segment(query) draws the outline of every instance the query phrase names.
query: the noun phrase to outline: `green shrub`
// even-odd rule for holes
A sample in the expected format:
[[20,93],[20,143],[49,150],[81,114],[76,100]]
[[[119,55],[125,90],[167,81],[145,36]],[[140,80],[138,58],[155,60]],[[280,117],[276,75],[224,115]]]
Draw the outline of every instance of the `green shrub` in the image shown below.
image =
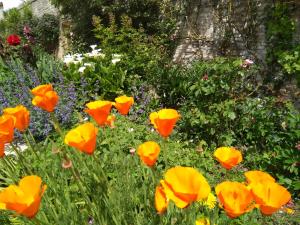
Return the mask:
[[58,46],[59,38],[59,20],[57,16],[50,14],[44,14],[42,17],[38,18],[33,18],[30,22],[29,20],[29,24],[32,29],[32,33],[35,38],[37,44],[39,44],[39,47],[43,49],[49,53],[54,53]]
[[266,35],[267,51],[266,62],[268,66],[268,73],[266,77],[266,81],[274,84],[275,89],[279,90],[286,79],[286,73],[289,73],[289,69],[297,65],[292,63],[292,58],[296,57],[295,59],[297,60],[297,56],[292,54],[298,51],[296,48],[299,43],[295,42],[296,38],[295,36],[296,26],[296,22],[292,15],[297,9],[295,5],[280,1],[275,1],[273,7],[270,7],[267,12],[266,27]]
[[96,40],[92,32],[93,28],[92,17],[97,16],[103,19],[103,26],[108,27],[110,23],[110,16],[111,14],[115,15],[116,21],[116,25],[119,26],[122,22],[121,16],[126,15],[133,19],[132,24],[135,29],[144,28],[147,34],[153,34],[155,33],[164,34],[168,36],[169,32],[173,32],[175,25],[174,17],[172,13],[163,13],[163,11],[173,11],[169,9],[174,7],[172,1],[146,0],[111,1],[103,0],[80,1],[74,0],[51,0],[60,10],[62,14],[70,18],[73,22],[72,32],[74,33],[75,39],[83,40],[86,45],[94,44]]
[[295,77],[298,83],[299,88],[300,86],[300,44],[293,49],[292,50],[283,52],[279,55],[278,60],[278,61],[283,68],[286,74],[291,75],[289,76]]
[[11,34],[15,34],[22,35],[23,33],[23,29],[24,25],[30,21],[33,17],[32,13],[29,7],[25,6],[22,10],[20,10],[16,8],[11,9],[4,13],[4,17],[0,22],[0,36],[6,37],[7,36]]
[[[0,42],[3,42],[4,46],[4,52],[0,53],[3,56],[11,56],[22,58],[27,62],[35,63],[34,58],[37,53],[33,53],[35,44],[37,45],[42,49],[49,53],[53,53],[57,49],[58,45],[59,31],[59,22],[58,17],[50,14],[45,14],[41,17],[34,17],[29,7],[26,6],[21,9],[16,9],[14,8],[8,11],[4,15],[4,19],[0,21]],[[6,38],[12,34],[18,34],[21,38],[21,45],[17,48],[13,48],[6,44]]]
[[[84,90],[90,93],[90,97],[100,96],[104,98],[112,99],[119,94],[132,92],[134,88],[138,88],[141,83],[152,79],[168,59],[168,57],[165,49],[160,49],[162,46],[159,37],[153,36],[152,38],[148,37],[142,28],[138,30],[132,27],[132,20],[128,17],[124,16],[122,20],[122,26],[118,29],[115,23],[114,17],[111,18],[111,23],[109,27],[104,27],[99,18],[94,17],[95,35],[100,44],[93,46],[94,50],[86,53],[69,55],[64,58],[66,63],[71,57],[71,61],[63,72],[67,78],[76,82],[79,88],[83,79],[87,84]],[[83,72],[78,72],[80,68],[85,68]]]
[[151,79],[159,68],[162,67],[168,58],[167,50],[163,46],[160,36],[148,36],[143,28],[137,29],[132,26],[132,19],[127,16],[122,16],[121,25],[119,28],[116,24],[115,17],[111,14],[110,25],[107,27],[104,26],[99,18],[94,17],[95,31],[94,29],[95,36],[99,41],[100,45],[99,46],[105,54],[110,54],[115,53],[123,55],[126,63],[122,65],[123,69],[127,71],[128,76],[133,80],[140,79],[146,80]]
[[211,61],[197,62],[191,66],[186,68],[174,67],[161,73],[161,77],[158,82],[157,90],[165,107],[176,107],[181,111],[182,118],[179,124],[180,136],[185,140],[191,139],[196,143],[208,145],[212,149],[221,146],[236,146],[244,151],[246,161],[245,166],[250,169],[259,168],[271,172],[293,191],[299,190],[299,183],[296,178],[300,172],[297,164],[300,158],[300,152],[295,147],[300,136],[300,114],[289,101],[284,101],[280,98],[270,97],[264,97],[263,90],[259,75],[259,68],[254,65],[243,67],[243,61],[239,59],[226,59],[221,58]]

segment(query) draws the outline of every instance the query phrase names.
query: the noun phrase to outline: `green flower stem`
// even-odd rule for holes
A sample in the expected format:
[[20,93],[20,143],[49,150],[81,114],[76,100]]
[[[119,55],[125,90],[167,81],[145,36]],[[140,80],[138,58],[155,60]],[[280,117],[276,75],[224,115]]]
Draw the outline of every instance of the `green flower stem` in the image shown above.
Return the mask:
[[[55,220],[56,224],[59,224],[59,218],[57,213],[55,209],[57,208],[53,205],[53,204],[46,195],[45,197],[45,201],[47,202],[47,205],[49,205],[51,209],[53,216]],[[45,214],[43,214],[45,219],[49,222],[48,219]]]
[[[59,224],[59,219],[57,214],[54,208],[54,206],[46,196],[45,195],[45,200],[46,200],[48,205],[50,206],[51,210],[52,213],[56,223]],[[40,158],[32,145],[29,139],[25,133],[23,133],[23,136],[28,145],[30,149],[34,154],[38,161],[40,161]],[[51,179],[49,177],[49,175],[42,169],[43,172],[45,176],[48,180],[50,183]],[[49,222],[45,214],[43,214],[44,218],[47,220],[48,224]],[[32,141],[36,144],[35,140],[32,135]],[[29,135],[32,133],[28,130],[29,131]],[[50,185],[52,186],[51,183]]]
[[[17,146],[16,146],[12,143],[9,144],[11,145],[13,149],[16,153],[18,157],[18,158],[20,161],[22,165],[25,169],[27,173],[30,172],[28,173],[33,174],[31,169],[30,168],[25,165],[27,164],[23,161],[23,157],[20,153],[17,148]],[[45,214],[43,214],[45,219],[45,220],[49,221],[48,220]],[[37,221],[36,217],[35,220],[36,221]]]
[[229,180],[229,170],[225,169],[224,181]]
[[3,160],[6,164],[8,167],[9,168],[13,171],[15,171],[16,167],[15,166],[8,157],[4,157]]
[[[71,167],[71,169],[72,173],[77,185],[89,208],[97,218],[99,222],[101,221],[99,216],[97,212],[94,211],[94,208],[92,203],[89,198],[89,196],[85,193],[84,189],[83,180],[81,179],[79,171],[76,169],[74,163]],[[51,114],[50,112],[50,116],[55,129],[60,136],[61,136],[62,140],[64,140],[64,135],[62,130],[60,127],[59,121],[57,119],[53,111]],[[62,148],[62,150],[63,158],[66,160],[70,159],[69,158],[64,148]]]
[[27,129],[27,131],[33,142],[35,145],[37,143],[31,131],[29,130],[31,129]]
[[81,180],[79,172],[72,166],[71,169],[74,179],[75,180],[78,187],[82,195],[83,196],[84,196],[86,202],[88,207],[89,207],[90,211],[93,212],[94,216],[95,214],[98,220],[99,223],[101,220],[97,212],[96,211],[95,213],[94,206],[89,198],[89,197],[84,190],[83,183],[83,181]]
[[56,117],[54,112],[51,112],[50,115],[53,125],[58,134],[60,134],[63,139],[64,137],[64,136],[58,120]]
[[156,184],[156,169],[155,165],[151,167],[150,166],[152,179],[152,180],[155,188]]
[[30,150],[31,150],[38,160],[40,160],[40,158],[32,145],[30,141],[25,133],[23,133],[23,136]]
[[[144,203],[146,207],[147,199],[147,195],[148,189],[145,184],[144,186],[143,184],[143,188],[144,202]],[[145,181],[149,178],[146,177],[145,169],[143,165],[141,169],[143,174],[143,178]]]
[[106,185],[108,185],[108,180],[106,175],[102,167],[102,163],[101,162],[97,157],[95,154],[95,153],[92,155],[93,157],[100,169],[100,172],[102,176],[104,179]]
[[105,129],[106,129],[104,125],[103,127],[100,128],[102,131],[104,139],[102,140],[106,140],[107,139],[107,135]]
[[[89,208],[94,214],[97,218],[99,223],[101,224],[105,224],[104,223],[100,223],[101,221],[103,222],[103,220],[99,218],[98,212],[95,212],[93,205],[89,197],[85,192],[84,189],[83,180],[81,179],[79,171],[75,168],[75,165],[72,165],[71,168],[72,173],[78,187],[82,195],[83,196],[84,196],[86,202]],[[62,140],[64,140],[64,136],[63,132],[55,115],[54,112],[50,113],[50,114],[52,121],[54,127],[57,133],[61,136]],[[70,159],[69,158],[65,150],[66,149],[65,146],[62,149],[63,158],[66,160]]]
[[167,138],[163,138],[162,148],[163,150],[162,149],[163,153],[163,157],[165,162],[165,169],[169,168],[168,167],[168,158],[167,153],[168,155],[167,148],[168,140]]
[[[31,220],[32,222],[37,225],[46,225],[50,224],[49,221],[45,222],[43,222],[35,217],[32,219]],[[46,217],[46,216],[44,213],[45,217]]]
[[3,161],[6,168],[6,170],[8,173],[9,177],[12,177],[14,182],[18,182],[17,181],[15,174],[15,169],[16,169],[15,167],[9,159],[9,158],[5,156],[6,157],[3,157],[2,161]]
[[18,146],[16,146],[12,143],[9,144],[12,146],[12,147],[14,151],[17,155],[20,162],[26,171],[26,173],[28,173],[33,174],[31,169],[28,167],[27,166],[24,160],[24,157],[20,153],[17,147]]

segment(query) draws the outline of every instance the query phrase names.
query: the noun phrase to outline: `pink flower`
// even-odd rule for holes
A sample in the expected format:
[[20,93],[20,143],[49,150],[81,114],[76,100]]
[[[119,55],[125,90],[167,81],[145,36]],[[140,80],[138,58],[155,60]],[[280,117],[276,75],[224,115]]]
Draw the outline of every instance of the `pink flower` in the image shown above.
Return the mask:
[[240,65],[244,68],[248,68],[249,67],[253,64],[254,64],[254,61],[253,61],[249,59],[245,59],[242,65]]

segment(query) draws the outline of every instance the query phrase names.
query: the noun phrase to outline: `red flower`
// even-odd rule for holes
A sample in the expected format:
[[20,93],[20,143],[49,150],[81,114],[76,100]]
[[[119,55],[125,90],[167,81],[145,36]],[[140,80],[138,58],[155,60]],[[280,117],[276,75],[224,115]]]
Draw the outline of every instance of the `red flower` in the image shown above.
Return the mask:
[[16,46],[20,44],[21,40],[21,38],[17,35],[13,34],[13,35],[8,36],[7,40],[8,44],[12,46]]

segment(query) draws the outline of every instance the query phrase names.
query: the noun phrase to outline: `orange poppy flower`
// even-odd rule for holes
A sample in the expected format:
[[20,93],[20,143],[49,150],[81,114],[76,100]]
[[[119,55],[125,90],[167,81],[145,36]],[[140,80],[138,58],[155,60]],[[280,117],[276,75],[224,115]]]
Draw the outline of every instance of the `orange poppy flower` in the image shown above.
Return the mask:
[[176,123],[180,117],[180,115],[176,110],[172,109],[163,109],[159,111],[151,113],[149,117],[150,121],[154,126],[160,134],[162,136],[165,138],[169,136],[173,130],[174,127]]
[[47,85],[42,85],[38,86],[31,90],[31,93],[35,96],[32,101],[32,104],[35,106],[39,107],[48,112],[53,112],[56,105],[57,105],[59,98],[59,97],[55,91],[53,91],[53,88],[51,84],[45,84]]
[[9,115],[2,115],[0,118],[0,141],[4,143],[8,143],[12,141],[14,137],[14,123],[15,125],[14,117],[13,117]]
[[178,166],[172,168],[167,171],[165,175],[165,179],[160,182],[163,188],[167,198],[173,201],[177,207],[182,208],[186,207],[193,202],[201,200],[207,198],[211,190],[209,185],[204,176],[195,169],[190,167],[182,167]]
[[166,197],[165,193],[162,187],[163,186],[158,186],[156,187],[155,196],[155,207],[158,213],[160,214],[164,213],[167,209],[168,205],[168,201]]
[[116,128],[115,127],[114,123],[116,119],[115,115],[110,115],[107,117],[107,121],[106,119],[105,125],[106,125],[112,128]]
[[115,103],[114,105],[117,109],[119,113],[123,115],[127,115],[129,111],[131,106],[134,104],[134,100],[133,97],[128,97],[125,95],[115,98]]
[[98,125],[102,126],[105,125],[106,122],[112,106],[112,102],[108,101],[103,101],[99,100],[97,101],[86,103],[87,109],[84,110],[96,121]]
[[244,173],[245,176],[248,184],[251,185],[255,185],[257,183],[263,183],[267,181],[274,182],[275,182],[275,180],[272,176],[267,173],[260,171],[249,171]]
[[27,176],[21,179],[18,185],[11,185],[0,192],[0,209],[12,210],[21,215],[25,216],[29,218],[33,218],[37,213],[39,209],[40,202],[44,192],[46,189],[47,185],[42,185],[42,181],[40,177],[33,175],[31,176]]
[[96,136],[98,132],[98,129],[91,123],[85,123],[69,131],[65,137],[65,144],[66,144],[75,148],[87,154],[93,154],[94,151],[96,146]]
[[30,114],[26,107],[22,106],[23,105],[19,105],[13,108],[7,108],[3,110],[3,114],[6,115],[10,115],[14,117],[15,121],[15,128],[22,132],[23,131],[28,128],[30,120]]
[[237,182],[234,182],[226,181],[217,185],[215,189],[217,195],[220,202],[226,213],[230,218],[234,218],[239,216],[246,212],[252,210],[254,206],[253,201],[253,197],[251,193],[245,185],[241,183]]
[[5,143],[1,141],[0,142],[0,158],[4,157],[5,155]]
[[221,148],[217,148],[214,153],[214,156],[220,163],[225,169],[229,170],[233,167],[240,163],[242,160],[242,155],[240,151],[232,147],[219,147]]
[[138,147],[138,155],[139,155],[141,160],[148,166],[151,167],[155,164],[157,159],[160,152],[160,148],[158,144],[157,143],[152,141],[149,141],[142,144]]
[[259,206],[261,212],[265,215],[270,215],[277,211],[284,205],[289,202],[291,198],[291,194],[287,191],[287,189],[280,185],[272,181],[266,181],[262,183],[255,183],[257,184],[251,186],[251,190],[253,194],[254,198],[256,202]]

